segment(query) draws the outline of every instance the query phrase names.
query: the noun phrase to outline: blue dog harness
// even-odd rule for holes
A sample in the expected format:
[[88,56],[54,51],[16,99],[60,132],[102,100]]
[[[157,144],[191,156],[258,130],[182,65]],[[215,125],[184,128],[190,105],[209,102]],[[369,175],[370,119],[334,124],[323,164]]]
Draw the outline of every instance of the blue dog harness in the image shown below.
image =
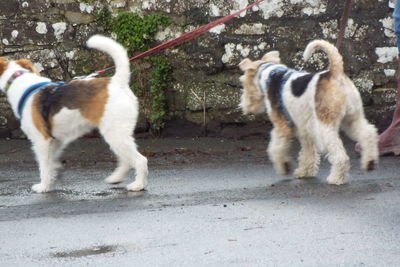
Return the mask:
[[20,99],[18,103],[18,109],[17,109],[20,120],[22,120],[22,113],[27,101],[29,98],[31,96],[37,92],[51,85],[56,87],[57,88],[66,83],[64,82],[58,82],[56,83],[48,81],[47,82],[43,82],[35,84],[27,88]]

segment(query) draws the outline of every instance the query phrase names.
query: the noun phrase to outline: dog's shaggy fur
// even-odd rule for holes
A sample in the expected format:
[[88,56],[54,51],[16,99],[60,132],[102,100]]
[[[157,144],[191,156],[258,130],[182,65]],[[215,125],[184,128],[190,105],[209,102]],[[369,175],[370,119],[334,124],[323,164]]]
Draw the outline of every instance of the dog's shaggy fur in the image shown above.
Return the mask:
[[[109,38],[103,36],[95,35],[90,38],[87,43],[88,47],[100,50],[110,55],[114,60],[116,67],[115,75],[110,78],[99,78],[74,80],[60,87],[50,85],[30,96],[21,114],[21,128],[32,142],[34,152],[39,165],[41,182],[31,188],[38,193],[49,191],[57,174],[57,170],[60,165],[59,158],[64,148],[72,141],[95,128],[97,128],[118,158],[118,167],[105,181],[109,183],[117,183],[123,180],[131,168],[136,168],[136,180],[127,186],[127,190],[136,191],[144,189],[147,184],[147,159],[138,152],[132,135],[137,121],[138,113],[138,100],[129,87],[130,74],[129,63],[127,53],[121,45]],[[23,93],[31,86],[42,82],[51,81],[47,78],[41,77],[29,60],[21,60],[9,61],[0,57],[0,87],[5,92],[14,112],[18,116],[18,106]]]
[[279,173],[288,174],[290,161],[289,150],[292,137],[296,135],[302,145],[298,160],[299,165],[293,174],[298,178],[312,177],[316,175],[319,165],[319,153],[326,153],[328,159],[332,165],[331,171],[327,179],[328,183],[339,185],[345,183],[350,166],[349,160],[338,132],[342,129],[350,138],[360,143],[362,148],[361,167],[365,170],[372,170],[378,159],[377,134],[376,128],[367,122],[365,118],[360,94],[350,79],[344,74],[342,57],[333,45],[323,40],[314,40],[305,48],[304,59],[309,59],[315,50],[322,50],[327,54],[329,61],[329,70],[313,74],[290,69],[281,64],[279,52],[273,51],[266,54],[261,60],[255,61],[244,59],[239,65],[244,74],[240,79],[244,87],[240,105],[244,113],[261,113],[266,109],[274,127],[271,133],[271,139],[268,149],[268,154],[276,169]]

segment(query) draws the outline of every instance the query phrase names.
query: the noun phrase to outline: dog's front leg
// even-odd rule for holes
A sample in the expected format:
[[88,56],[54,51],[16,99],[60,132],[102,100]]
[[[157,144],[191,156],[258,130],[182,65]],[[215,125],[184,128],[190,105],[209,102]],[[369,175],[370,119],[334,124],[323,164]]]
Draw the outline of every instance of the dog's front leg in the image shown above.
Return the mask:
[[32,186],[32,190],[38,193],[42,193],[47,192],[51,189],[51,186],[55,179],[56,173],[56,159],[55,159],[59,145],[55,140],[51,139],[41,140],[39,142],[35,142],[33,146],[33,150],[36,156],[37,161],[39,166],[40,174],[40,179],[41,179],[40,183]]
[[301,145],[301,149],[299,153],[298,160],[298,167],[295,171],[294,174],[296,178],[304,178],[311,177],[315,176],[318,171],[319,163],[320,159],[315,145],[313,140],[307,132],[299,134],[299,140]]
[[271,139],[267,150],[270,160],[272,161],[277,172],[284,175],[288,175],[290,172],[290,163],[291,159],[289,155],[289,151],[291,143],[292,135],[291,133],[282,130],[277,127],[274,127],[271,133]]
[[142,155],[137,151],[136,150],[134,154],[133,152],[134,160],[134,166],[136,170],[136,174],[135,181],[127,185],[127,189],[130,191],[139,191],[145,189],[148,183],[147,179],[148,173],[147,158]]

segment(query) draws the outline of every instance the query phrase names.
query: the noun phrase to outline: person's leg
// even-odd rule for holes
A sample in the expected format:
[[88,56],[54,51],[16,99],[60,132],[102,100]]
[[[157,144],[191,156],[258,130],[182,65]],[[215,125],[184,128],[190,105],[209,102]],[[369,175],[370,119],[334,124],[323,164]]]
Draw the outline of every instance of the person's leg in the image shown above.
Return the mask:
[[[390,153],[394,153],[396,155],[400,155],[400,59],[398,60],[397,81],[397,92],[396,105],[392,121],[390,125],[383,133],[379,135],[379,154],[382,155]],[[397,39],[397,45],[400,55],[400,0],[397,0],[395,10],[393,14],[394,20],[394,26],[395,32]],[[358,143],[356,146],[356,151],[359,152],[361,151],[361,147]]]
[[382,155],[390,153],[394,153],[396,155],[400,155],[400,62],[399,62],[397,78],[397,92],[396,105],[392,121],[390,125],[383,133],[379,135],[379,154]]
[[[379,151],[380,155],[388,153],[394,153],[399,156],[400,152],[400,61],[398,62],[397,79],[397,92],[396,105],[391,125],[379,136]],[[400,0],[397,0],[395,10],[393,15],[394,19],[394,24],[395,32],[397,39],[397,45],[400,54]]]

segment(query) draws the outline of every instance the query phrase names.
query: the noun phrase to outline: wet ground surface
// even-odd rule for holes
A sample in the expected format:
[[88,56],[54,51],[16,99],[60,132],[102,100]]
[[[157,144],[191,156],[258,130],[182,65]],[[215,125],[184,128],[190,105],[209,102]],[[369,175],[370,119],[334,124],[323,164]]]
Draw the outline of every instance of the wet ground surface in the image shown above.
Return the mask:
[[324,181],[330,166],[323,161],[318,177],[302,180],[279,176],[273,170],[265,154],[266,140],[240,141],[204,138],[200,139],[176,139],[138,140],[139,148],[149,159],[150,176],[148,191],[127,193],[125,186],[132,181],[133,174],[121,185],[107,185],[102,181],[113,169],[116,161],[105,143],[98,139],[83,139],[73,144],[65,151],[61,176],[53,191],[46,194],[34,194],[29,188],[38,181],[38,171],[28,142],[0,140],[0,266],[79,266],[89,264],[95,266],[274,266],[400,266],[400,157],[382,157],[377,170],[368,174],[360,170],[358,157],[352,152],[352,143],[347,144],[352,161],[351,178],[348,184],[343,186],[329,186]]

